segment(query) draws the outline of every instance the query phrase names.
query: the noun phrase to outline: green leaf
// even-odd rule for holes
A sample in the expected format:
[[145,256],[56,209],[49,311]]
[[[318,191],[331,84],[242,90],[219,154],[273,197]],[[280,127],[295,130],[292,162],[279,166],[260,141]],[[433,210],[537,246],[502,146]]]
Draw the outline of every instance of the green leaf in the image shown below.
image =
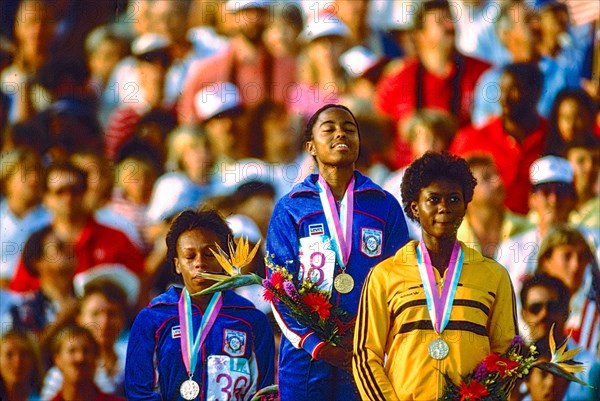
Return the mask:
[[578,383],[587,387],[590,387],[590,385],[553,363],[549,362],[545,362],[535,362],[531,367],[536,367],[546,371],[552,374],[570,381]]
[[263,388],[256,393],[250,401],[258,401],[262,396],[270,394],[278,394],[278,385],[272,385]]
[[222,281],[218,282],[214,284],[210,287],[192,295],[192,296],[201,295],[206,295],[215,293],[215,292],[228,290],[255,284],[262,284],[262,278],[254,273],[250,273],[250,274],[234,276]]

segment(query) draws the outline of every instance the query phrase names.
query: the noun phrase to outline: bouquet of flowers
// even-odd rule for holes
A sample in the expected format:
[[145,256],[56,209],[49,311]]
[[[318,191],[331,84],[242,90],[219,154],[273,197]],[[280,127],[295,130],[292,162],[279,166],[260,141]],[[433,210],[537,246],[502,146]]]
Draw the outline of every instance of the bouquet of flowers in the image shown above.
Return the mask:
[[520,336],[515,336],[508,349],[504,354],[490,353],[478,366],[474,372],[462,378],[461,382],[457,385],[446,375],[446,385],[439,401],[504,401],[509,399],[509,395],[517,380],[526,377],[534,366],[571,381],[588,386],[588,385],[572,374],[584,370],[582,365],[572,359],[579,353],[580,347],[565,351],[569,337],[556,349],[552,327],[549,338],[549,345],[552,356],[550,362],[538,361],[538,352],[535,345],[525,346]]
[[214,285],[198,293],[198,296],[254,284],[262,285],[264,289],[263,295],[266,300],[273,303],[281,303],[287,307],[291,316],[300,324],[313,330],[322,340],[337,346],[342,345],[342,338],[352,326],[352,321],[347,312],[329,302],[330,294],[318,288],[310,278],[300,281],[295,277],[284,267],[274,264],[268,253],[265,257],[265,263],[272,272],[270,278],[264,279],[253,273],[248,273],[244,268],[248,266],[256,254],[260,242],[250,251],[247,239],[241,238],[236,247],[231,241],[229,245],[229,255],[217,245],[218,252],[212,252],[227,274],[198,273],[200,277],[218,281]]

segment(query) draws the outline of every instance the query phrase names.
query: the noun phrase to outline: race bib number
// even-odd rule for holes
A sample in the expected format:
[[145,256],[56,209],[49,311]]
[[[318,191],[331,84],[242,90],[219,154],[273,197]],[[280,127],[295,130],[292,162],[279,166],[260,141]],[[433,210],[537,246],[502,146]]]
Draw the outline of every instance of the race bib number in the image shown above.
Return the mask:
[[245,401],[252,384],[252,379],[248,360],[244,358],[233,358],[223,355],[212,355],[207,358],[208,386],[207,401]]
[[299,280],[301,281],[308,277],[320,290],[331,292],[336,261],[336,255],[331,241],[329,237],[324,235],[316,235],[307,237],[300,238],[300,248],[299,252],[300,262]]

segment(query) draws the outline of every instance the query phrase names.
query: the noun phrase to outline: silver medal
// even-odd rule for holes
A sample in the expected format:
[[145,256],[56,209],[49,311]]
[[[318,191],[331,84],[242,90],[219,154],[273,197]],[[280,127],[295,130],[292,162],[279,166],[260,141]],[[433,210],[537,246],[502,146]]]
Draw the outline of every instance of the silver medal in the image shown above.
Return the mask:
[[186,400],[190,401],[195,399],[198,397],[200,390],[198,383],[191,379],[189,379],[181,384],[180,389],[180,393],[182,397]]
[[434,359],[439,360],[446,358],[449,352],[449,346],[443,339],[439,338],[432,341],[428,346],[428,352],[430,356]]

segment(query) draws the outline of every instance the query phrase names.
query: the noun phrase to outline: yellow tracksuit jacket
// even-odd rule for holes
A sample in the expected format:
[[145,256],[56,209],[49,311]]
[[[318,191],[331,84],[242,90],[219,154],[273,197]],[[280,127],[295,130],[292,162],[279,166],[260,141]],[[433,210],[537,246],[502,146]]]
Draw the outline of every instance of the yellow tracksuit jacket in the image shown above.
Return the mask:
[[[441,336],[449,344],[449,355],[441,361],[431,358],[428,353],[428,344],[437,337],[432,327],[416,259],[417,241],[411,241],[390,258],[382,262],[372,269],[363,287],[357,319],[354,344],[353,372],[362,400],[403,401],[416,400],[423,401],[436,400],[441,396],[445,381],[442,372],[447,373],[455,383],[460,383],[460,377],[469,373],[491,352],[504,353],[517,333],[517,325],[514,294],[508,273],[502,266],[461,243],[464,254],[464,261],[449,321]],[[439,291],[444,278],[434,269]]]

